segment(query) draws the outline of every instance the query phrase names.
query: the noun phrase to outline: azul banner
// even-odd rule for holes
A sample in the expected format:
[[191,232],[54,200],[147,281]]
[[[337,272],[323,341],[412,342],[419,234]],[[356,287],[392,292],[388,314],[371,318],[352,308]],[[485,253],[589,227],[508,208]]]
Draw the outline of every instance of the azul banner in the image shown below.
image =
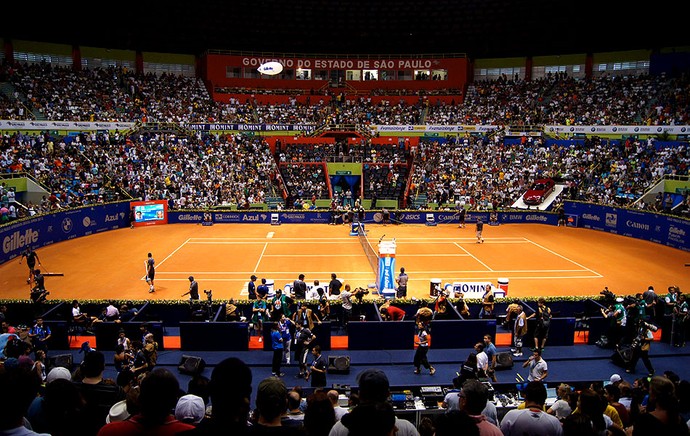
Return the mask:
[[641,134],[656,134],[667,133],[671,135],[688,134],[690,131],[690,126],[686,125],[657,125],[653,126],[641,125],[632,125],[628,126],[622,125],[604,126],[596,125],[584,126],[586,125],[568,126],[558,125],[560,126],[544,126],[544,133],[568,133],[573,134],[577,133],[584,134],[630,134],[634,135]]
[[20,255],[28,245],[35,249],[58,242],[110,230],[121,228],[129,225],[129,202],[88,207],[45,215],[35,217],[31,219],[4,226],[0,231],[0,238],[2,242],[2,253],[0,253],[0,263],[6,262]]
[[185,126],[191,130],[200,131],[301,131],[310,132],[316,129],[316,125],[296,124],[240,124],[216,123],[214,124],[189,124]]
[[576,202],[565,202],[566,213],[578,216],[579,225],[586,228],[605,231],[616,234],[646,240],[684,250],[690,252],[690,221],[674,217],[641,211],[616,208]]

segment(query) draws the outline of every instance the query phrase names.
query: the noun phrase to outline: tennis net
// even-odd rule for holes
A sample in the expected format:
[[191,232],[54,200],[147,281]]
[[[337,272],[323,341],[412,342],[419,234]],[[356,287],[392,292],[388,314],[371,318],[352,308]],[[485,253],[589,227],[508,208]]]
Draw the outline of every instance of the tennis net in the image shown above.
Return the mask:
[[372,246],[368,239],[365,231],[362,226],[358,226],[358,238],[367,257],[371,267],[374,273],[376,278],[378,279],[378,266],[379,264],[378,259],[378,255],[376,251]]

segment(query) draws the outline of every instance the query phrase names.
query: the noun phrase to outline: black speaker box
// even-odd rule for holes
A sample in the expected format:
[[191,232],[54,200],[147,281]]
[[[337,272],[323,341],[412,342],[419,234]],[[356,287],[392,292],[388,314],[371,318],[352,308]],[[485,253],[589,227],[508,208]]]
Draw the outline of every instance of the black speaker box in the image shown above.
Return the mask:
[[621,346],[616,348],[615,352],[612,354],[611,359],[614,364],[621,367],[626,368],[628,367],[632,359],[633,351],[632,347],[626,346]]
[[328,356],[328,373],[335,374],[350,374],[350,356]]
[[201,357],[183,355],[178,366],[179,373],[190,375],[197,375],[202,373],[207,363]]
[[73,358],[72,354],[61,354],[50,358],[51,367],[62,367],[66,368],[71,371],[73,366]]
[[509,352],[500,352],[496,353],[496,365],[495,370],[501,370],[512,369],[514,365],[512,353],[508,351]]

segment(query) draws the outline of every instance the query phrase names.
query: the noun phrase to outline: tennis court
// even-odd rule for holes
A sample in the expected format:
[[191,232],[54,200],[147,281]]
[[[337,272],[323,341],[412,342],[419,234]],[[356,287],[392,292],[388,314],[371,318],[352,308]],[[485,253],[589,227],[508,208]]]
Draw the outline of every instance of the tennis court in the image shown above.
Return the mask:
[[[177,299],[188,290],[188,276],[193,274],[202,289],[212,289],[215,299],[243,298],[246,283],[252,274],[265,278],[282,288],[303,273],[308,283],[316,279],[328,283],[331,272],[353,287],[375,283],[376,276],[358,236],[350,236],[350,227],[300,224],[278,226],[243,224],[226,224],[206,227],[192,223],[110,231],[49,246],[37,250],[45,272],[63,272],[65,277],[47,277],[46,284],[51,299]],[[396,270],[404,266],[410,277],[408,297],[425,297],[429,295],[429,284],[432,279],[441,279],[442,283],[509,280],[509,296],[570,296],[597,295],[606,285],[614,292],[624,294],[639,292],[652,285],[661,293],[672,283],[684,290],[690,283],[684,263],[690,263],[690,253],[652,243],[586,229],[555,227],[536,224],[485,226],[483,244],[477,244],[472,225],[462,228],[447,223],[435,226],[366,224],[368,240],[375,250],[378,241],[395,239],[397,245]],[[0,266],[0,278],[4,298],[27,298],[26,267],[15,260]],[[149,251],[156,260],[156,293],[149,294],[144,279],[144,261]]]

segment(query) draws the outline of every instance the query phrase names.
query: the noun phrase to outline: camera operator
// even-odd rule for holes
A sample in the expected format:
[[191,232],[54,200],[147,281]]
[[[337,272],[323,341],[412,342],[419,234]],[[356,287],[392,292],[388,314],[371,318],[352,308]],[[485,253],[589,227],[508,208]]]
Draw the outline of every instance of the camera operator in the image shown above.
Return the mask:
[[690,307],[687,302],[685,293],[678,296],[678,302],[674,308],[673,317],[672,340],[672,345],[675,347],[684,347],[687,327],[687,322],[690,317]]
[[189,276],[188,279],[190,283],[189,288],[189,290],[185,293],[180,296],[183,297],[186,295],[189,295],[190,302],[199,301],[200,299],[198,282],[195,280],[193,276]]
[[654,375],[654,369],[649,358],[649,352],[653,338],[653,332],[657,331],[657,327],[644,321],[638,320],[636,327],[636,336],[631,345],[632,355],[630,362],[626,370],[627,373],[635,373],[635,368],[637,361],[641,358],[647,370],[650,377]]
[[34,280],[35,286],[31,290],[30,296],[32,301],[35,303],[41,303],[45,301],[50,292],[46,291],[44,283],[45,279],[41,273],[41,269],[34,269]]
[[622,339],[623,339],[627,322],[627,313],[623,304],[625,299],[622,297],[616,297],[614,303],[608,305],[607,309],[601,309],[601,312],[604,317],[609,319],[610,323],[610,327],[607,334],[611,345],[616,346],[620,345]]
[[648,318],[646,310],[647,308],[647,304],[642,295],[642,293],[638,293],[633,297],[625,297],[625,307],[628,312],[629,318],[629,325],[636,325],[637,320],[648,321]]

